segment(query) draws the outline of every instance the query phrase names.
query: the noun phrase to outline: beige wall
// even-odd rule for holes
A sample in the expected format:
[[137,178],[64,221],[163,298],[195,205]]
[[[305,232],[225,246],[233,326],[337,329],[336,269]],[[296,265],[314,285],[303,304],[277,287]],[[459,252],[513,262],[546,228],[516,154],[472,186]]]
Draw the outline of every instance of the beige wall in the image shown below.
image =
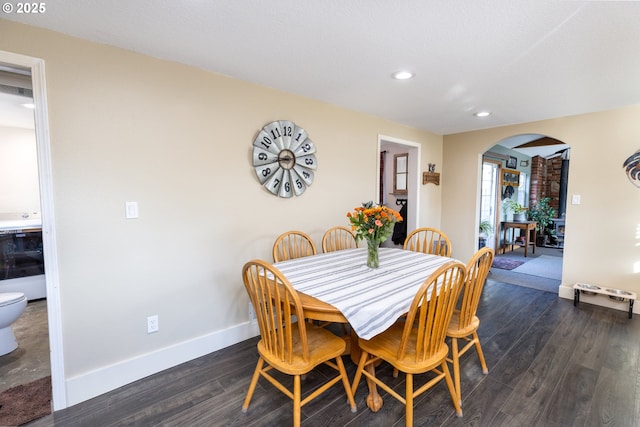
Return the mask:
[[[637,236],[640,194],[622,172],[622,161],[640,147],[639,107],[447,136],[442,137],[336,107],[196,69],[6,21],[0,20],[0,49],[45,59],[48,94],[66,377],[70,383],[100,379],[100,373],[109,373],[111,389],[130,360],[144,360],[171,350],[174,364],[183,360],[186,346],[203,341],[213,351],[222,332],[241,340],[240,330],[248,321],[246,296],[239,276],[242,263],[254,257],[270,259],[271,244],[277,234],[294,227],[309,232],[318,244],[323,231],[333,225],[346,224],[345,213],[363,200],[375,199],[378,135],[421,143],[421,168],[436,162],[442,186],[420,186],[420,225],[439,226],[451,236],[457,259],[467,260],[473,253],[477,239],[478,194],[481,154],[503,138],[522,133],[543,133],[572,146],[568,193],[582,195],[582,205],[568,205],[563,284],[568,286],[577,281],[615,286],[640,292],[633,266],[640,258]],[[251,143],[256,133],[266,122],[288,118],[306,129],[317,146],[318,170],[314,183],[300,198],[285,200],[274,197],[259,186],[250,165]],[[140,219],[124,219],[124,201],[139,201]],[[146,335],[146,316],[160,315],[160,333]],[[91,397],[90,391],[75,390],[70,404]]]
[[[141,374],[122,371],[166,351],[168,364],[176,364],[195,353],[180,350],[200,345],[199,351],[212,351],[220,346],[220,335],[233,342],[241,340],[248,321],[248,299],[240,279],[241,266],[251,258],[271,259],[271,246],[277,234],[293,228],[309,232],[319,245],[323,231],[333,225],[347,224],[345,213],[363,201],[376,199],[376,173],[378,135],[383,135],[422,144],[422,164],[442,162],[442,137],[344,109],[185,66],[6,21],[0,20],[0,49],[45,60],[54,189],[65,367],[70,405]],[[288,200],[276,198],[258,185],[250,160],[252,140],[264,123],[287,118],[306,129],[317,147],[318,169],[314,183],[301,197]],[[422,186],[420,198],[430,207],[421,211],[421,224],[440,222],[440,191]],[[124,201],[138,201],[141,218],[130,221],[124,218]],[[146,316],[159,314],[160,333],[146,334]]]
[[[444,140],[444,166],[448,171],[456,166],[469,172],[462,174],[447,174],[443,184],[443,213],[442,226],[450,235],[454,246],[460,249],[457,255],[465,260],[472,254],[476,240],[479,197],[478,192],[481,154],[500,140],[516,134],[537,133],[558,139],[571,145],[565,243],[561,296],[571,297],[571,292],[564,288],[579,282],[616,287],[640,293],[640,280],[634,268],[640,261],[640,190],[629,182],[622,167],[624,161],[640,147],[640,105],[617,110],[556,119],[446,136]],[[591,297],[594,304],[608,305],[607,298]],[[574,205],[570,203],[572,195],[581,195],[581,205]],[[626,308],[623,303],[616,306],[622,309]]]

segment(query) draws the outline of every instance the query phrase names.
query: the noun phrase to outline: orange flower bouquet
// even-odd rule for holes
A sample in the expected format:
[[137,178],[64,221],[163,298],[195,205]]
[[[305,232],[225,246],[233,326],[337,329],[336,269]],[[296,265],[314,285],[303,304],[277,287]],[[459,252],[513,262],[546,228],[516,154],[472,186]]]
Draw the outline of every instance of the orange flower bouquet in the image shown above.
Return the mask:
[[371,268],[379,268],[378,249],[381,243],[387,240],[392,233],[394,224],[398,221],[403,221],[402,216],[396,211],[385,206],[375,205],[371,202],[367,202],[361,207],[356,207],[354,211],[346,213],[349,220],[358,240],[363,239],[367,241],[368,249],[367,266]]

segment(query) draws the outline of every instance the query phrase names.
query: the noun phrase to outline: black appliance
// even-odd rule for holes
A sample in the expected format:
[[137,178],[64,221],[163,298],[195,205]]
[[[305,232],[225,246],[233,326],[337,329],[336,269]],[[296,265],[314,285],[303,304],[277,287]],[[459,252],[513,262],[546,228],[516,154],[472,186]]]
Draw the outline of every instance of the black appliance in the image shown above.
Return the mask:
[[41,229],[32,229],[18,229],[0,230],[0,280],[4,280],[44,274],[44,261],[43,252],[42,233]]

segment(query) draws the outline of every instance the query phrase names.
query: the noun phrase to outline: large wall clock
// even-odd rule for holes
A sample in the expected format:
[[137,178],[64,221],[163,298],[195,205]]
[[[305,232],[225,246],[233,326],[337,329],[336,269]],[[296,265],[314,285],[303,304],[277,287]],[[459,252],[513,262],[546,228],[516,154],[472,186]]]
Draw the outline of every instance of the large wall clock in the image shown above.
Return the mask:
[[312,184],[317,166],[317,161],[315,156],[316,148],[313,142],[309,139],[306,131],[292,122],[284,119],[266,124],[259,132],[253,143],[253,166],[258,179],[263,186],[274,195],[288,199],[294,195],[299,196]]

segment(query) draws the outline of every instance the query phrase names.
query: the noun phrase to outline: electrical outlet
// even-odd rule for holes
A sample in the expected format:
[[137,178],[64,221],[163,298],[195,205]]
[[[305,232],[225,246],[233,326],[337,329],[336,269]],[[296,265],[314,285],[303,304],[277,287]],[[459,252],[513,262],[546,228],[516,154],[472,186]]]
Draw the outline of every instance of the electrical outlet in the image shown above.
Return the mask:
[[147,332],[148,334],[156,332],[158,332],[159,328],[159,320],[158,315],[155,315],[147,317]]
[[257,319],[255,311],[253,306],[251,302],[249,302],[248,308],[249,318],[252,323],[258,322],[257,321]]

